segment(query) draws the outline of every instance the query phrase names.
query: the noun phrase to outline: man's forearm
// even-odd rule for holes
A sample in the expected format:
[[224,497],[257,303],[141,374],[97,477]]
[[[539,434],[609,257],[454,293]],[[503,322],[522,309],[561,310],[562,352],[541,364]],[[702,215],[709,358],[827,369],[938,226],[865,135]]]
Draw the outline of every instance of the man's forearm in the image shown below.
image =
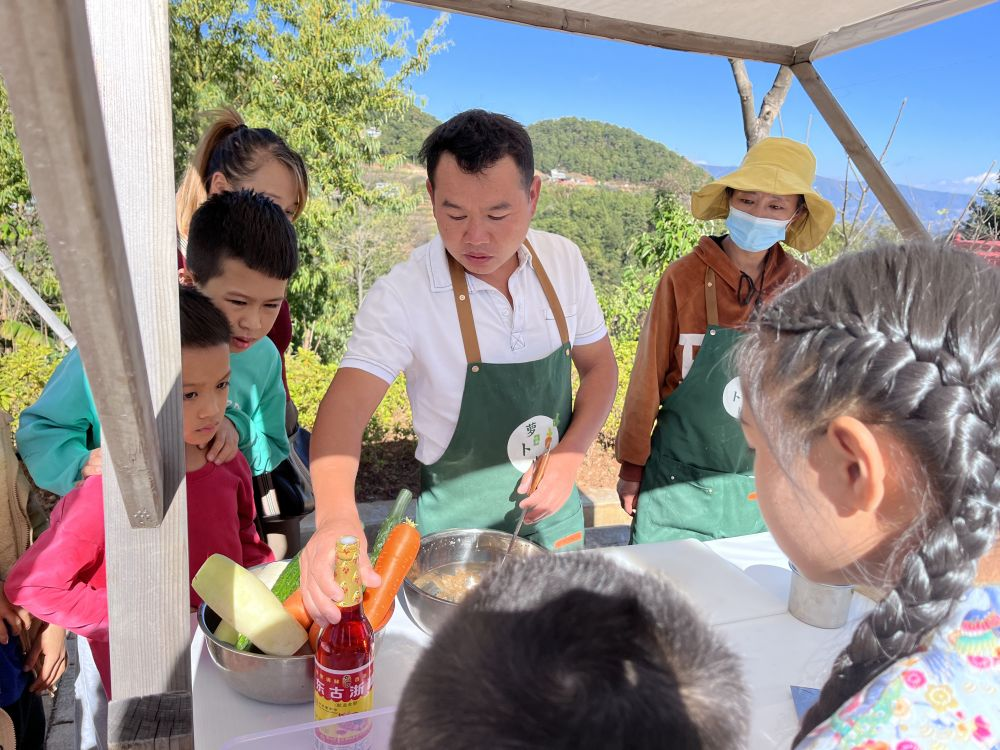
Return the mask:
[[357,520],[358,516],[354,489],[359,465],[362,437],[366,426],[388,387],[386,383],[366,373],[348,368],[339,371],[319,407],[310,445],[310,469],[316,500],[317,527],[332,518]]

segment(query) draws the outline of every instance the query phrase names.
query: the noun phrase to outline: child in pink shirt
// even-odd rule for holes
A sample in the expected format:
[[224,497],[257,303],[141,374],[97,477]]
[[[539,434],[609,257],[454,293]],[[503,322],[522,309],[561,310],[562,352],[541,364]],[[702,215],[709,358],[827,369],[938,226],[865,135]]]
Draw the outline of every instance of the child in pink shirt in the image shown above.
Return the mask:
[[[189,573],[192,577],[209,556],[218,552],[248,567],[274,560],[272,552],[258,537],[249,467],[241,452],[226,464],[217,465],[206,460],[203,446],[209,443],[225,414],[230,373],[229,354],[230,328],[225,315],[194,287],[180,287],[184,438],[186,451]],[[110,699],[111,691],[102,476],[91,476],[60,501],[51,514],[50,527],[12,568],[3,587],[9,599],[42,620],[59,625],[87,638],[105,691]],[[190,591],[192,609],[201,603],[196,593]]]

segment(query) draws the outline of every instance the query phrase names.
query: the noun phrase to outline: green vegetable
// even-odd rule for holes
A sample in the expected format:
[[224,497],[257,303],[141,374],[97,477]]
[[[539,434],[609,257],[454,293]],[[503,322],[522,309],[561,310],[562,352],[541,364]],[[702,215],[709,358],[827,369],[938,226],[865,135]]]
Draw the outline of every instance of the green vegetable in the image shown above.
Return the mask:
[[390,512],[380,527],[374,543],[369,553],[370,562],[374,565],[392,529],[403,520],[406,509],[412,498],[412,493],[405,488],[400,491]]
[[283,603],[287,598],[299,588],[300,584],[300,568],[299,561],[300,551],[292,558],[276,580],[271,589],[272,593]]

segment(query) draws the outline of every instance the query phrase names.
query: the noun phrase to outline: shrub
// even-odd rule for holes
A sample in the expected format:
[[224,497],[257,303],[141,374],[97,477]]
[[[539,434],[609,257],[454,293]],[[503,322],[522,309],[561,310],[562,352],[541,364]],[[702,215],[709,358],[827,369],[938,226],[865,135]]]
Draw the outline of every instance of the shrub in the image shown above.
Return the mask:
[[613,339],[612,343],[619,372],[619,380],[614,402],[610,413],[596,441],[603,447],[609,449],[613,448],[615,440],[620,424],[623,410],[625,395],[627,390],[638,343],[636,339]]
[[[311,350],[300,348],[293,353],[286,355],[286,372],[291,396],[299,411],[299,423],[307,429],[312,430],[314,425],[318,408],[337,370],[337,365],[322,363],[318,355]],[[405,379],[400,377],[392,385],[376,411],[363,436],[363,444],[376,443],[391,439],[408,439],[413,437],[412,418],[405,390]]]
[[64,355],[45,345],[34,341],[25,341],[17,343],[0,355],[0,408],[12,414],[14,421],[13,429],[16,429],[19,413],[36,400],[56,367]]

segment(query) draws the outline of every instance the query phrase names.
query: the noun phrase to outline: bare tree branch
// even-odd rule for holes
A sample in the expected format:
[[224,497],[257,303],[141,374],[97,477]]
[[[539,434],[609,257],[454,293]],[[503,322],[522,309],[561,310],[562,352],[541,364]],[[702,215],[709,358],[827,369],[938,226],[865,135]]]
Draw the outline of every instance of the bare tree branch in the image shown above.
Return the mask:
[[793,80],[793,74],[789,66],[781,65],[777,73],[771,88],[763,98],[760,110],[756,120],[756,138],[755,142],[767,137],[770,133],[774,120],[785,100]]
[[780,66],[770,90],[763,98],[759,112],[755,114],[753,88],[744,60],[735,58],[728,58],[740,98],[744,131],[748,150],[759,141],[769,136],[775,120],[780,114],[780,110],[786,98],[794,77],[789,67],[784,65]]
[[745,63],[742,59],[728,58],[741,102],[741,109],[745,135],[748,151],[755,141],[756,119],[754,109],[753,90],[752,83],[746,69]]

